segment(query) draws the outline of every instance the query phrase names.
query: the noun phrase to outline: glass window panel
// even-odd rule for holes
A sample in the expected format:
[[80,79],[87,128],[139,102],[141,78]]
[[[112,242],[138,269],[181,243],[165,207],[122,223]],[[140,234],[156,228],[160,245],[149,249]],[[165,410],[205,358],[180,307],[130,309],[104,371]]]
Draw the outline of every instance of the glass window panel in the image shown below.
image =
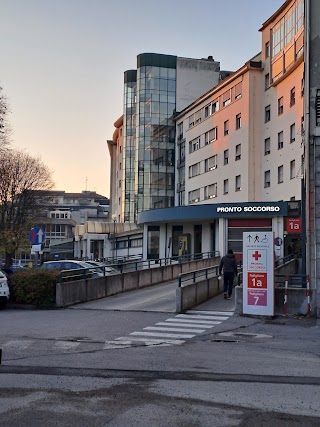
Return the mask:
[[160,114],[167,114],[167,103],[160,103]]
[[176,79],[176,70],[174,69],[168,69],[168,79]]
[[174,93],[170,92],[168,94],[168,102],[170,103],[174,103],[176,102],[176,98]]
[[160,72],[159,67],[152,67],[152,76],[156,78],[159,78],[160,76]]
[[174,91],[176,91],[176,84],[175,80],[168,80],[168,91],[176,92]]
[[166,91],[168,90],[168,86],[167,82],[169,82],[165,79],[160,79],[160,90],[162,91]]
[[166,68],[161,67],[159,68],[160,72],[160,78],[167,78],[168,76],[168,69]]
[[168,97],[166,92],[164,93],[160,92],[160,102],[166,102],[168,101]]
[[160,80],[158,79],[152,79],[151,82],[151,89],[152,91],[156,90],[159,90],[160,88]]

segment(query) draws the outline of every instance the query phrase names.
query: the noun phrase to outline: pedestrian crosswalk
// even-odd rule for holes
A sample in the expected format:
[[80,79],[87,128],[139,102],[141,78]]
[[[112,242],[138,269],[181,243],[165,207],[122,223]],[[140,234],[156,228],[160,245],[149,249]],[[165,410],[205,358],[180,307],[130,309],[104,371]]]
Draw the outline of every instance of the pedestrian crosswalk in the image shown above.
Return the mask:
[[200,334],[206,333],[216,326],[230,318],[235,313],[224,311],[204,311],[190,310],[183,314],[178,314],[163,321],[145,327],[140,330],[134,331],[125,336],[121,336],[112,340],[90,342],[90,339],[78,339],[74,338],[54,339],[14,339],[0,342],[0,346],[4,353],[25,354],[25,351],[31,350],[44,353],[48,351],[60,353],[69,353],[81,351],[83,345],[90,345],[103,350],[127,348],[130,347],[147,347],[180,345]]
[[124,348],[136,346],[159,346],[180,345],[184,343],[186,339],[190,339],[211,329],[228,319],[234,314],[233,312],[215,311],[208,311],[190,310],[183,314],[179,314],[164,321],[156,323],[154,326],[147,326],[141,331],[136,331],[131,333],[127,336],[117,338],[111,341],[105,341],[104,350],[119,348]]

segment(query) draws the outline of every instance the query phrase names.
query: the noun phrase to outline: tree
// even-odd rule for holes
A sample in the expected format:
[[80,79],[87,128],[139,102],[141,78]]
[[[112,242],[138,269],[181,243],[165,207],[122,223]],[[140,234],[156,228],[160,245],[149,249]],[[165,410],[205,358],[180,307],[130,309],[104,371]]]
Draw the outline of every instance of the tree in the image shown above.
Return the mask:
[[6,256],[5,265],[6,269],[11,266],[15,251],[26,242],[30,230],[43,210],[49,198],[48,192],[53,186],[51,173],[39,158],[36,158],[20,150],[7,149],[0,152],[0,244]]
[[1,152],[6,148],[9,146],[9,142],[11,130],[9,126],[7,118],[9,113],[9,110],[6,97],[3,93],[3,89],[0,85],[0,152]]

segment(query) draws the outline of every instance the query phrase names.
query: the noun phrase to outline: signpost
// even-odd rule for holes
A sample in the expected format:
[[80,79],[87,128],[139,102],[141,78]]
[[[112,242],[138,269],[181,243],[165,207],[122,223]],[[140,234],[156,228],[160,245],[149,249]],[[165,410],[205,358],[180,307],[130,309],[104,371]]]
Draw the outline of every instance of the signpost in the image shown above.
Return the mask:
[[255,232],[243,232],[243,314],[263,315],[274,316],[274,232]]
[[29,236],[29,240],[32,244],[31,253],[36,255],[36,267],[38,267],[39,257],[39,253],[42,249],[42,245],[44,242],[45,238],[45,234],[41,228],[39,227],[35,227],[30,230]]

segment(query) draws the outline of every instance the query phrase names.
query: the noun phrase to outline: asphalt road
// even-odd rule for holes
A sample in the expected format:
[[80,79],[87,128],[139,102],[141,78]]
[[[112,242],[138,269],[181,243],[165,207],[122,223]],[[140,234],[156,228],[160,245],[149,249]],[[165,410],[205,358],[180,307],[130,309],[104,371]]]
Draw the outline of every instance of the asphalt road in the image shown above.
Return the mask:
[[[205,304],[183,317],[169,311],[139,311],[136,297],[123,302],[123,308],[114,309],[98,306],[103,302],[62,310],[0,310],[2,361],[0,368],[0,425],[9,426],[180,426],[320,426],[320,361],[319,328],[314,319],[277,318],[272,320],[233,316],[224,299],[218,298],[215,304]],[[141,297],[145,304],[152,304],[152,298],[145,293]],[[178,339],[178,335],[191,336]]]

